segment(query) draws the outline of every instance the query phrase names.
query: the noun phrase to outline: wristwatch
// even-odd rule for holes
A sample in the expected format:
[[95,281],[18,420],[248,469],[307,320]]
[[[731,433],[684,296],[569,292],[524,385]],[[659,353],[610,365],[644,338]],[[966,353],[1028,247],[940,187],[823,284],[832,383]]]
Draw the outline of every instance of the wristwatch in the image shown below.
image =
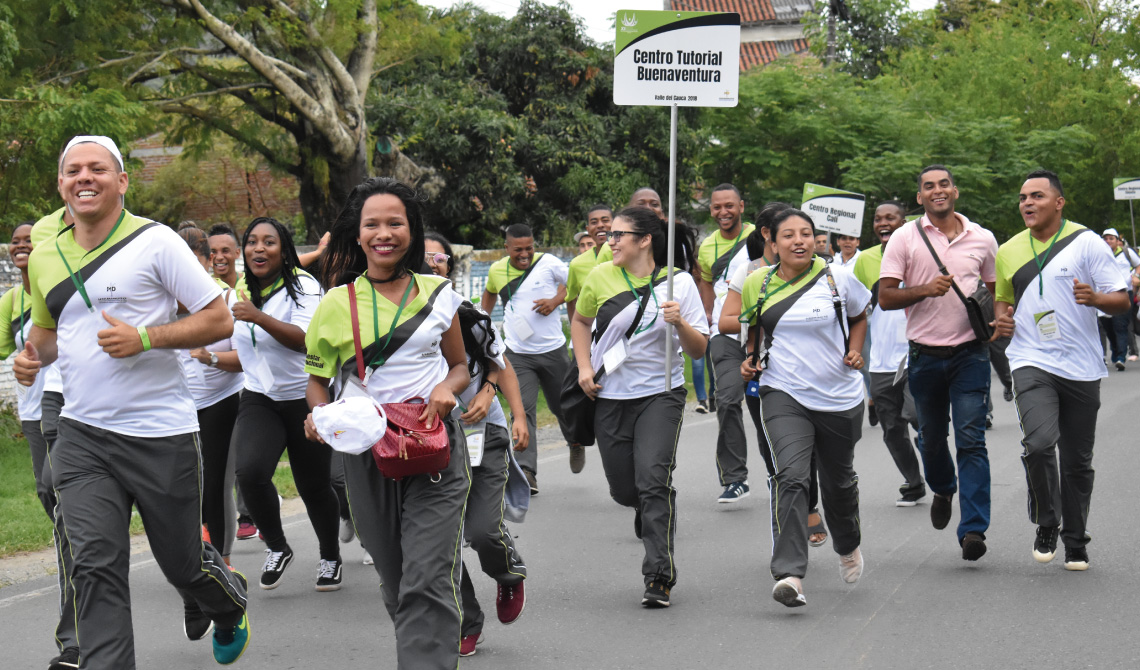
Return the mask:
[[493,389],[496,394],[500,394],[501,390],[500,386],[488,380],[484,382],[484,387],[490,385]]
[[210,360],[208,364],[210,368],[211,367],[216,368],[218,364],[218,358],[215,352],[209,352]]

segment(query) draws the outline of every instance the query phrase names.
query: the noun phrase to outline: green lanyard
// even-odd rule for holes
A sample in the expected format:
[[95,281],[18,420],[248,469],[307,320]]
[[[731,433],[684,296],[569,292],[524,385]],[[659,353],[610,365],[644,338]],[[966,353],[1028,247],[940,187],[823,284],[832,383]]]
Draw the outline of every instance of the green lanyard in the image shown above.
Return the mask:
[[[718,230],[714,237],[714,264],[720,258],[719,251],[719,242],[720,234]],[[737,236],[733,241],[730,250],[734,247],[743,234],[744,226],[743,221],[741,224],[741,229]],[[728,279],[729,264],[726,264],[723,275],[719,278],[724,279]]]
[[[634,332],[634,336],[648,330],[652,327],[657,319],[660,312],[660,306],[653,285],[659,269],[655,269],[650,278],[650,287],[649,292],[653,299],[656,308],[653,319],[643,328],[637,328]],[[634,294],[634,298],[638,305],[638,310],[641,311],[641,301],[636,290],[633,286],[628,274],[624,268],[622,268],[622,274],[630,290]],[[647,296],[646,300],[650,299]]]
[[[57,252],[63,262],[76,289],[81,296],[90,314],[96,312],[86,290],[84,281],[80,274],[73,271],[72,270],[58,243],[58,238],[66,229],[57,234],[55,241]],[[82,269],[82,264],[87,255],[99,249],[112,238],[124,219],[126,211],[124,208],[121,213],[113,228],[107,236],[101,243],[91,250],[86,252],[81,258],[79,267]]]
[[[398,324],[399,319],[404,309],[412,288],[415,282],[413,277],[409,277],[409,283],[404,293],[383,345],[377,351],[369,365],[374,368],[382,366],[386,363],[386,359],[381,354],[388,345]],[[374,328],[374,338],[377,343],[380,339],[377,300],[378,294],[374,286],[372,286],[372,301]]]
[[[271,294],[278,288],[284,284],[284,277],[282,276],[272,285],[265,295]],[[256,326],[253,323],[248,326],[251,336],[252,344],[255,350],[257,345],[255,331]]]
[[[745,309],[744,309],[738,317],[738,321],[745,324],[749,323],[753,314],[754,314],[758,305],[754,304]],[[770,263],[767,260],[763,255],[760,260],[765,264],[757,268],[753,272],[763,267],[772,267]]]
[[[511,278],[510,272],[512,267],[508,258],[508,262],[505,269],[507,277],[507,281],[504,285],[504,289],[507,290],[507,295],[504,302],[504,310],[510,304],[515,292],[509,289]],[[520,277],[526,273],[526,271],[522,270],[519,275]],[[532,267],[535,261],[532,258],[531,265]],[[521,288],[521,284],[520,287],[515,288]]]
[[1039,297],[1043,297],[1043,269],[1055,244],[1059,238],[1064,229],[1066,221],[1062,218],[1062,223],[1058,231],[1053,237],[1046,250],[1044,256],[1039,256],[1036,251],[1034,243],[1034,239],[1032,235],[1029,236],[1030,240],[1031,250],[1034,255],[1034,259],[1039,271],[1038,273],[1039,287]]

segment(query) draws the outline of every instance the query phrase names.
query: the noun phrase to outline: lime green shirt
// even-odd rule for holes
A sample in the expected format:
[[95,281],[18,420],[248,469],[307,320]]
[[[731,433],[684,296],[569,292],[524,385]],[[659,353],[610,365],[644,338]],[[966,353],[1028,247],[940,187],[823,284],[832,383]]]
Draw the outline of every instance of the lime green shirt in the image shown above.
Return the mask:
[[[713,267],[722,257],[729,255],[728,260],[731,260],[731,254],[739,250],[745,242],[745,238],[755,229],[754,225],[744,221],[740,233],[735,238],[725,238],[719,228],[703,240],[698,250],[697,259],[700,266],[701,279],[706,282],[713,282]],[[717,275],[724,274],[727,270],[727,260],[725,266]],[[722,277],[726,285],[731,277]]]

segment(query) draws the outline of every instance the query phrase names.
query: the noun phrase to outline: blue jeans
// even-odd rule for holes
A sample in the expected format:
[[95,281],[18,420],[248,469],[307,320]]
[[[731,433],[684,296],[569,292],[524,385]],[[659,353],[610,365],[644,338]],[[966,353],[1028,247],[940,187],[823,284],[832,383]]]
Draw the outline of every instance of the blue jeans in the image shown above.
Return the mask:
[[706,391],[705,373],[706,369],[706,362],[709,358],[706,351],[706,356],[700,359],[691,359],[692,380],[696,397],[699,401],[703,401],[707,400],[709,396],[715,394],[715,385],[714,376],[710,373],[708,381],[708,386]]
[[[912,351],[909,361],[909,379],[911,392],[914,398],[921,438],[920,449],[928,486],[936,493],[946,496],[959,492],[961,517],[957,532],[959,543],[967,532],[976,532],[983,536],[990,522],[990,469],[985,439],[986,399],[989,392],[991,376],[988,349],[984,346],[975,346],[957,352],[946,360]],[[947,443],[951,414],[953,419],[958,474]]]

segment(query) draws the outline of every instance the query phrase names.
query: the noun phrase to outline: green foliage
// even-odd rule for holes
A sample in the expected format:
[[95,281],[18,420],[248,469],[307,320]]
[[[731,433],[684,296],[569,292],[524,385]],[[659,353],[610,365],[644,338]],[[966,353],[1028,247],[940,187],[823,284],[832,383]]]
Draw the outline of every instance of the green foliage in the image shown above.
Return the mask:
[[[915,17],[908,10],[909,0],[846,0],[849,15],[846,21],[836,17],[835,51],[837,63],[842,70],[860,78],[870,79],[879,75],[885,65],[889,64],[901,49],[914,44],[908,27]],[[828,45],[828,2],[816,2],[816,8],[804,18],[805,32],[813,54],[822,59],[826,56]]]

